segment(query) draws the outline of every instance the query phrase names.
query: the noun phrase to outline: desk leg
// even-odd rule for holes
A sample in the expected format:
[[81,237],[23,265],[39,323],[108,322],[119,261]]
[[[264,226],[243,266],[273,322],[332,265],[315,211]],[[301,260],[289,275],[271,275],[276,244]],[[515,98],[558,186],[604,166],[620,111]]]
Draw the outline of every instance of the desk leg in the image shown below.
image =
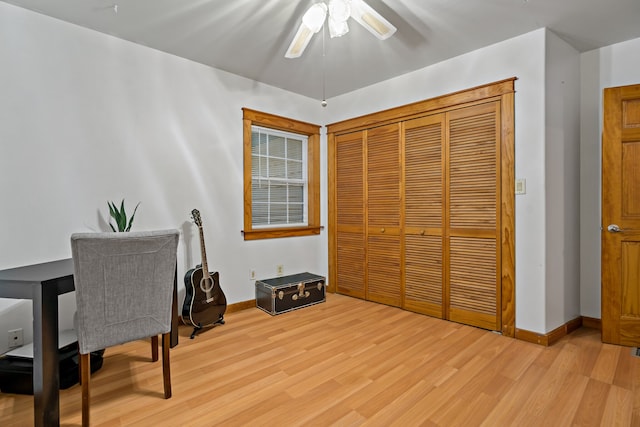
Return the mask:
[[34,346],[33,377],[35,426],[59,426],[59,379],[58,344],[58,303],[57,286],[47,286],[41,285],[35,292],[33,296],[33,342]]

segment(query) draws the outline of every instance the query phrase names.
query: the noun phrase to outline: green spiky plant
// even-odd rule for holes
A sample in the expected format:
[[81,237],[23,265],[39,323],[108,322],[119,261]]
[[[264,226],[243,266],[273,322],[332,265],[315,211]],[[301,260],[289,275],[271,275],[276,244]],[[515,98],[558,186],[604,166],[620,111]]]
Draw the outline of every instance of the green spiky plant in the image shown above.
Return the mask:
[[108,204],[111,218],[116,222],[117,230],[109,220],[109,225],[114,232],[126,232],[130,231],[136,212],[140,202],[136,206],[128,222],[123,199],[120,205],[120,208],[117,207],[114,202],[108,201]]

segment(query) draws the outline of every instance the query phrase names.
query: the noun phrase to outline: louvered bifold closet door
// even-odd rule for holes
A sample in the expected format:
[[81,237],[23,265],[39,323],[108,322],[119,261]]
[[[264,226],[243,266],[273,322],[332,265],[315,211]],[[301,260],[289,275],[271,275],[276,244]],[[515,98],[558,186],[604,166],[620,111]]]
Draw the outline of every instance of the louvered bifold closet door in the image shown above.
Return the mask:
[[449,144],[449,158],[447,187],[448,197],[448,259],[449,267],[447,287],[449,303],[447,316],[451,320],[493,330],[501,330],[500,307],[500,257],[499,230],[500,194],[500,128],[499,103],[494,102],[448,112]]
[[336,211],[337,239],[336,284],[337,292],[360,298],[365,298],[365,255],[363,249],[365,245],[365,222],[364,181],[365,165],[363,131],[337,136],[335,140],[336,154]]
[[371,129],[366,131],[367,183],[367,269],[367,299],[373,301],[395,306],[400,306],[402,302],[401,277],[400,217],[401,197],[400,127],[398,123]]
[[444,178],[445,167],[443,152],[444,148],[445,130],[444,113],[405,122],[404,134],[405,216],[404,239],[405,269],[404,308],[410,310],[441,318],[444,316],[443,305],[443,276]]

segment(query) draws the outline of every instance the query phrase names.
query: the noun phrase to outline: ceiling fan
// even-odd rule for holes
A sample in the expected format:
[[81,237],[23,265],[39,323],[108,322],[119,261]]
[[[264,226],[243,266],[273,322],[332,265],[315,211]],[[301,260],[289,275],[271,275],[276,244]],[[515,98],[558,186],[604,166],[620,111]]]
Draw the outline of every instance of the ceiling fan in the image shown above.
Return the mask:
[[328,2],[316,2],[305,12],[298,30],[285,54],[285,58],[297,58],[301,56],[313,35],[321,30],[326,19],[328,23],[329,31],[332,38],[341,36],[349,32],[347,20],[351,17],[374,35],[381,40],[385,40],[396,32],[396,28],[388,21],[362,0],[328,0]]

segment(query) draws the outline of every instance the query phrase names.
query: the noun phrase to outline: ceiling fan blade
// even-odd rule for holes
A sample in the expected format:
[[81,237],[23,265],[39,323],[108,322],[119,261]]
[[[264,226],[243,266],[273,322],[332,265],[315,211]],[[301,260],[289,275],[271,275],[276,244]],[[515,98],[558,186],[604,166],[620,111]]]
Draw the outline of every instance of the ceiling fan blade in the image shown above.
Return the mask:
[[393,35],[397,29],[387,20],[362,0],[351,0],[351,17],[356,21],[381,40],[385,40]]
[[314,33],[303,23],[301,23],[298,30],[286,52],[285,55],[286,58],[296,58],[300,57],[308,45],[310,40]]

